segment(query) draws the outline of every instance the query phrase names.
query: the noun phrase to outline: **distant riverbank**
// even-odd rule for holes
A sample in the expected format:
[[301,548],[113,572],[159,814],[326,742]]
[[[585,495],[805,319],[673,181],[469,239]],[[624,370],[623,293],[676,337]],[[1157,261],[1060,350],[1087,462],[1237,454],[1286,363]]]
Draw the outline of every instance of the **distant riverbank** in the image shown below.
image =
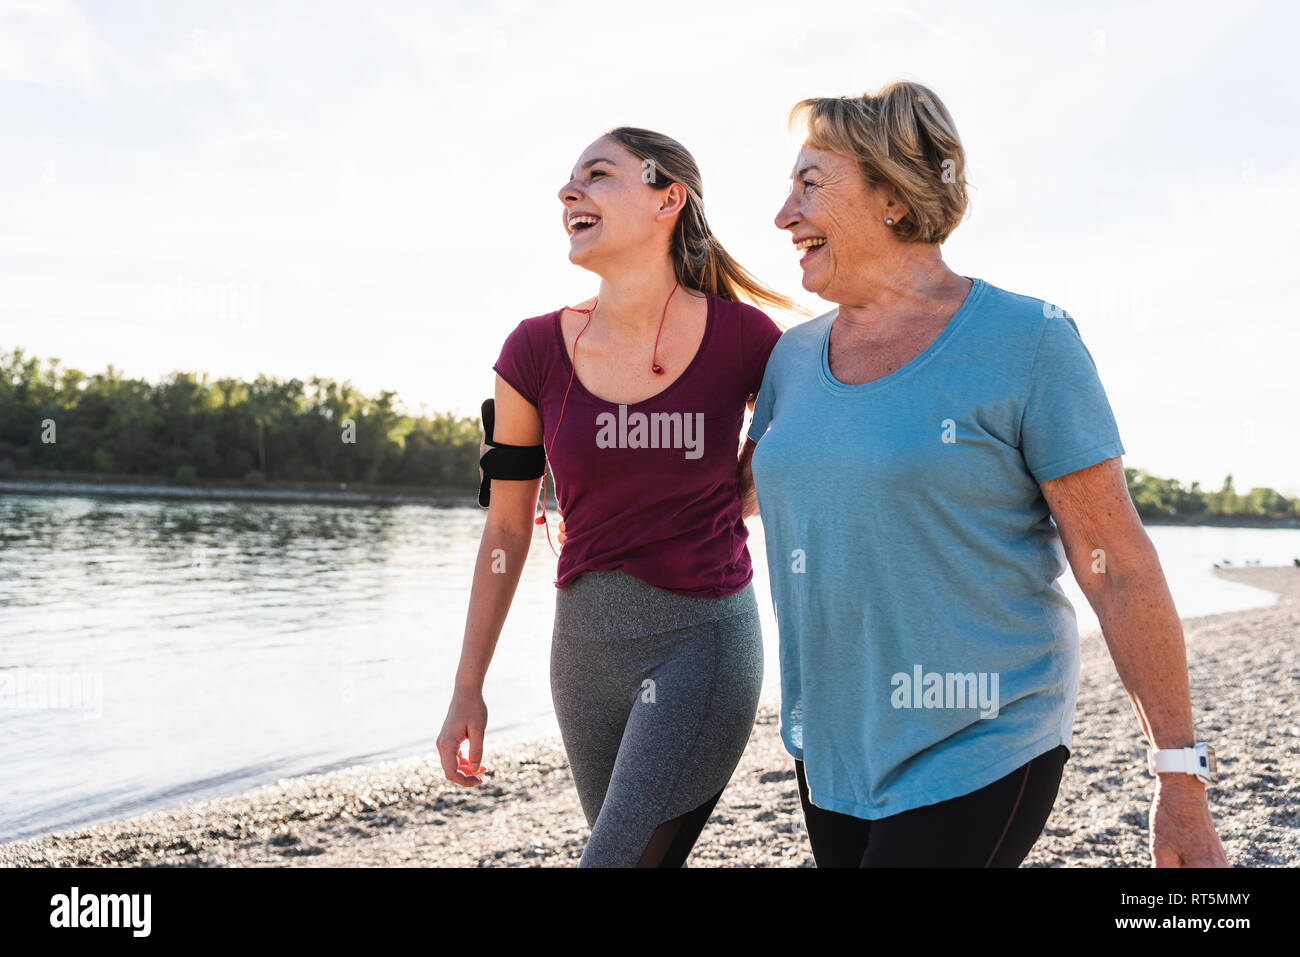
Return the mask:
[[268,482],[264,485],[248,485],[236,482],[178,485],[157,477],[101,475],[90,473],[11,472],[0,477],[0,494],[18,494],[163,498],[193,501],[233,501],[338,504],[379,504],[390,505],[423,504],[444,507],[476,505],[477,493],[468,490],[389,486],[361,483]]
[[1140,517],[1144,525],[1195,526],[1255,528],[1300,528],[1300,518],[1236,515],[1197,514],[1183,517],[1174,517],[1154,515],[1144,515]]
[[[366,483],[268,482],[263,485],[251,485],[235,481],[180,485],[160,477],[29,471],[0,473],[0,494],[89,495],[218,501],[246,501],[335,504],[425,504],[442,507],[477,505],[477,493],[466,489],[387,486]],[[1143,515],[1144,525],[1199,526],[1255,528],[1300,528],[1300,519],[1294,517],[1274,518],[1262,516],[1199,514],[1184,516]],[[548,490],[548,505],[554,505],[553,493]]]

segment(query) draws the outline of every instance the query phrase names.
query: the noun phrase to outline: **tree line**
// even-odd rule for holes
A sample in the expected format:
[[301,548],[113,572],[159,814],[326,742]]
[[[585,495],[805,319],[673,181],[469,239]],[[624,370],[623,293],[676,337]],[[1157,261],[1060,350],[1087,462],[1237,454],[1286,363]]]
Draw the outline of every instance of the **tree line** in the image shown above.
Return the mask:
[[[349,383],[320,378],[282,380],[260,375],[252,382],[175,371],[156,384],[125,377],[113,367],[92,375],[17,351],[0,352],[0,471],[44,470],[158,477],[181,482],[218,480],[312,482],[338,481],[468,490],[477,488],[481,427],[478,417],[408,414],[393,391],[364,396]],[[1145,518],[1237,517],[1300,518],[1300,502],[1267,487],[1236,493],[1230,474],[1217,492],[1131,468],[1125,468],[1128,487],[1139,514]]]
[[320,378],[282,380],[260,375],[252,382],[175,371],[156,384],[123,376],[114,366],[92,375],[17,351],[0,353],[0,471],[44,470],[161,477],[182,483],[209,480],[331,482],[341,481],[468,490],[477,488],[481,425],[479,419],[443,414],[407,415],[395,393],[383,390],[378,396],[364,396],[349,383]]
[[1191,518],[1199,516],[1234,516],[1252,518],[1289,519],[1300,518],[1300,499],[1290,499],[1271,488],[1254,488],[1243,494],[1235,490],[1232,475],[1228,473],[1219,491],[1202,490],[1198,481],[1185,486],[1174,479],[1161,478],[1139,469],[1125,468],[1129,491],[1139,515],[1145,518]]

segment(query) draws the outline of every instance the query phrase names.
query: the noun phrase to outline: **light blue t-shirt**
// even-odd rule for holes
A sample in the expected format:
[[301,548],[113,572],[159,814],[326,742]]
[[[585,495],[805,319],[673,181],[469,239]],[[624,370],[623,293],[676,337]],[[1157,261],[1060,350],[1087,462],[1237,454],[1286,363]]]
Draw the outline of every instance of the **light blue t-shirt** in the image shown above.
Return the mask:
[[783,743],[804,764],[811,800],[819,807],[872,820],[976,791],[1062,743],[1070,748],[1080,667],[1074,610],[1056,580],[1068,566],[1039,483],[1125,453],[1108,400],[1072,317],[1039,299],[1014,294],[975,278],[965,300],[940,334],[921,354],[891,374],[863,385],[845,385],[832,377],[826,354],[835,311],[788,329],[770,354],[748,435],[758,443],[752,461],[780,639]]

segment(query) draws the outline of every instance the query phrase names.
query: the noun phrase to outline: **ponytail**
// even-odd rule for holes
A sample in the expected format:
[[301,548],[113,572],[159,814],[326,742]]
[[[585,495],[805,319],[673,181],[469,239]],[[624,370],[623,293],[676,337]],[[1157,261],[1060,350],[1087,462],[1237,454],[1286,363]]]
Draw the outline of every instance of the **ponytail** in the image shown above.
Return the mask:
[[665,135],[641,128],[621,126],[604,132],[642,160],[650,177],[644,180],[654,189],[665,190],[673,183],[679,183],[686,190],[688,201],[677,219],[670,250],[677,280],[684,288],[702,291],[730,301],[746,300],[758,307],[767,306],[806,316],[812,314],[793,300],[763,284],[728,253],[709,227],[704,210],[701,175],[693,157],[679,142]]

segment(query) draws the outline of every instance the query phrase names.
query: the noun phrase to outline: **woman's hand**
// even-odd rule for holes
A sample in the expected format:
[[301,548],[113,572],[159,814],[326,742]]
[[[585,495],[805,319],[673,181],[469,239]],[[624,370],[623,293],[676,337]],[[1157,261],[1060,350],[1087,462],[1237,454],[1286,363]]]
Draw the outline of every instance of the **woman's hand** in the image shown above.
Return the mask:
[[1154,867],[1229,867],[1226,856],[1212,821],[1204,785],[1193,776],[1185,774],[1160,774],[1150,814],[1149,846]]
[[[454,694],[442,729],[436,743],[444,773],[447,779],[463,786],[474,786],[483,783],[481,775],[487,769],[479,763],[482,757],[484,734],[487,721],[487,708],[481,693],[476,691],[458,690]],[[461,745],[468,740],[468,755],[461,754]]]
[[558,542],[562,550],[565,539],[565,525],[562,517],[561,516],[558,526]]

